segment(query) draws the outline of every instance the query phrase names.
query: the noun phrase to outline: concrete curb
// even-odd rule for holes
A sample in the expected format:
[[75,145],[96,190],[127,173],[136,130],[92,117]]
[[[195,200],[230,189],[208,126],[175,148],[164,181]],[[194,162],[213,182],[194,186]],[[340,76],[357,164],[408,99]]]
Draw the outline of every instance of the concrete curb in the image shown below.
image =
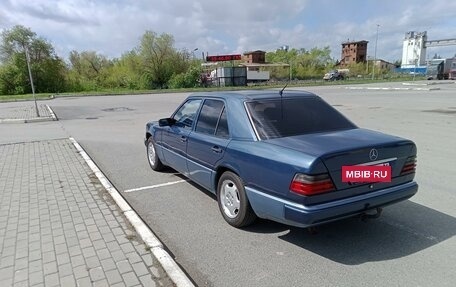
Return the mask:
[[7,123],[5,124],[12,123],[25,123],[25,119],[0,119],[0,123]]
[[402,85],[411,86],[426,86],[435,85],[452,84],[456,84],[456,82],[444,80],[440,80],[442,81],[435,81],[424,83],[405,82],[402,83]]
[[41,122],[50,121],[54,121],[56,120],[51,117],[39,117],[39,118],[21,119],[0,119],[0,123],[6,123],[6,124],[10,123],[14,124],[15,123],[28,123]]
[[143,241],[160,263],[167,274],[177,287],[193,287],[195,286],[178,265],[171,256],[164,248],[163,244],[159,240],[131,207],[117,190],[104,175],[84,150],[75,139],[70,137],[69,139],[73,144],[108,192],[138,233]]
[[13,123],[11,124],[20,123],[30,123],[39,122],[52,121],[56,121],[58,120],[55,114],[49,105],[45,105],[51,116],[41,117],[37,117],[26,119],[0,119],[0,124],[3,123]]
[[345,87],[345,89],[358,90],[376,90],[395,91],[427,91],[440,90],[440,88],[402,88],[384,87]]
[[50,106],[46,104],[47,105],[45,105],[48,110],[50,114],[52,119],[55,121],[56,121],[58,120],[54,112]]

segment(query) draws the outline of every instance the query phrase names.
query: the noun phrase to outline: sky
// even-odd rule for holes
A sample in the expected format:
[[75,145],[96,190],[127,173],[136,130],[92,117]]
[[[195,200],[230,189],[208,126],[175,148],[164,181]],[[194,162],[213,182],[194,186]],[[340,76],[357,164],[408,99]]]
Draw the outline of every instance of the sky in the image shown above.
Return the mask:
[[[291,48],[306,49],[330,47],[335,60],[341,59],[341,42],[364,40],[368,41],[368,56],[374,56],[377,41],[377,58],[392,62],[402,59],[402,44],[406,31],[427,31],[428,40],[456,38],[456,1],[442,0],[385,0],[381,1],[369,0],[232,0],[228,1],[204,0],[0,0],[0,32],[16,25],[25,26],[51,43],[60,57],[67,59],[70,51],[94,51],[110,58],[116,58],[138,46],[142,35],[148,30],[158,33],[167,33],[174,36],[175,48],[194,52],[196,57],[201,57],[203,52],[215,55],[242,53],[255,50],[274,51],[285,44]],[[427,53],[430,58],[437,54],[443,57],[453,57],[456,53],[456,46],[427,48]],[[378,26],[378,40],[376,40]]]

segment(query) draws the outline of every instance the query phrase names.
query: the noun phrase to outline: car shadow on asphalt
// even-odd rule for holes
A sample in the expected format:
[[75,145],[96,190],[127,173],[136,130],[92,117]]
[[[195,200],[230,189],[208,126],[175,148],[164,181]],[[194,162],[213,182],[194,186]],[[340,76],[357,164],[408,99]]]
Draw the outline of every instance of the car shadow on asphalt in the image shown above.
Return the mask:
[[[243,228],[245,232],[269,234],[333,261],[347,265],[357,265],[369,262],[391,260],[407,256],[431,247],[456,235],[456,218],[420,204],[407,200],[385,208],[381,216],[377,219],[362,220],[360,215],[318,226],[311,232],[306,228],[292,227],[265,219],[258,219],[253,225]],[[217,202],[217,196],[189,180],[189,183]]]
[[[379,219],[363,221],[358,216],[323,225],[317,227],[315,233],[311,233],[308,229],[291,227],[265,220],[260,220],[254,225],[245,229],[250,232],[267,233],[283,232],[277,237],[333,261],[347,265],[358,265],[363,263],[395,259],[410,255],[440,243],[456,235],[456,218],[411,201],[405,201],[386,208]],[[282,233],[286,230],[290,230],[286,234]]]

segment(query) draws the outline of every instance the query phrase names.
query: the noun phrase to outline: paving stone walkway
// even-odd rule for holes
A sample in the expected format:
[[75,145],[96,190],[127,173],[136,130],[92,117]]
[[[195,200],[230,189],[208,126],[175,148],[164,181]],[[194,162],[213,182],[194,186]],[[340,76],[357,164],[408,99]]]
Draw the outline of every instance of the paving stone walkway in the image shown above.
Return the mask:
[[174,286],[158,262],[146,248],[91,170],[68,139],[34,142],[0,145],[0,286]]
[[[0,115],[0,119],[9,119],[11,120],[26,119],[30,120],[31,119],[37,118],[36,109],[33,103],[28,102],[27,105],[20,103],[10,106],[2,108]],[[38,110],[40,118],[51,118],[52,116],[49,110],[45,104],[38,104]]]

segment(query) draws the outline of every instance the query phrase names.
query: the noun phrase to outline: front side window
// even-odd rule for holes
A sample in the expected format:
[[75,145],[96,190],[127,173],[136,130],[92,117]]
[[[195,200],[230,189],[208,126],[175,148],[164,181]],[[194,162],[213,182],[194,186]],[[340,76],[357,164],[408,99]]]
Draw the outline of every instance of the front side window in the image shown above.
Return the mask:
[[[204,101],[196,126],[196,132],[212,135],[227,135],[228,131],[227,132],[226,114],[222,112],[224,111],[224,101],[208,99]],[[226,129],[226,131],[222,130]]]
[[301,98],[270,99],[247,102],[246,106],[252,119],[252,123],[258,135],[261,140],[322,132],[357,128],[356,126],[331,106],[319,98],[303,97]]
[[194,100],[189,100],[179,108],[179,110],[174,114],[173,118],[176,122],[176,125],[182,127],[190,129],[192,128],[194,120],[195,120],[197,112],[202,100],[198,99],[192,99]]

